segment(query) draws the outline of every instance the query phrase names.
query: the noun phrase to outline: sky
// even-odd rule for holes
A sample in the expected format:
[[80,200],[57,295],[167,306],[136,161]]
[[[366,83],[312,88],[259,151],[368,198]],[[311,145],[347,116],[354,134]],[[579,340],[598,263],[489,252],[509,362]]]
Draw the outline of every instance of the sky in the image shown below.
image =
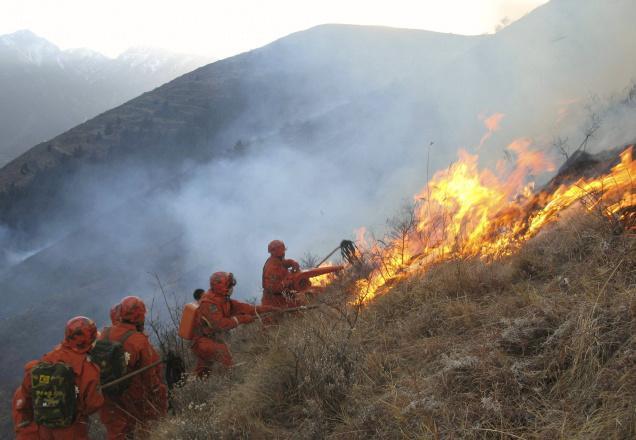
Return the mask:
[[514,21],[548,0],[329,0],[308,1],[294,0],[226,0],[222,2],[213,0],[0,0],[0,35],[27,28],[64,49],[86,47],[114,57],[130,47],[147,46],[162,48],[178,52],[222,58],[262,46],[278,38],[319,24],[334,23],[378,25],[471,35],[494,32],[503,21]]

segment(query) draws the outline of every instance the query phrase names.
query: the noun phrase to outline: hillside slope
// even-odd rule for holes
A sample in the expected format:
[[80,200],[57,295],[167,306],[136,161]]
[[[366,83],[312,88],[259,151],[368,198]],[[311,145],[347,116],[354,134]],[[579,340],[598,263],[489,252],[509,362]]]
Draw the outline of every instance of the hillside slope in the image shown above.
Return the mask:
[[322,299],[322,308],[286,320],[277,328],[263,331],[258,324],[236,333],[230,341],[237,365],[228,375],[220,372],[207,382],[189,381],[173,396],[176,413],[154,429],[150,436],[160,439],[241,438],[417,438],[630,439],[636,437],[636,339],[636,237],[616,234],[607,219],[575,209],[553,228],[533,240],[515,256],[491,263],[476,260],[452,261],[400,282],[366,306],[352,303],[352,285],[342,282]]
[[[162,163],[178,160],[206,158],[232,148],[241,137],[253,138],[266,135],[298,120],[308,119],[396,81],[408,72],[425,72],[433,66],[444,64],[474,45],[480,38],[456,36],[430,32],[348,26],[322,26],[284,38],[263,48],[208,65],[128,102],[37,146],[0,170],[0,193],[14,204],[21,203],[24,197],[38,191],[38,184],[52,174],[66,174],[86,163],[120,163],[132,157]],[[0,213],[0,221],[10,225],[17,222],[16,216],[3,209]]]

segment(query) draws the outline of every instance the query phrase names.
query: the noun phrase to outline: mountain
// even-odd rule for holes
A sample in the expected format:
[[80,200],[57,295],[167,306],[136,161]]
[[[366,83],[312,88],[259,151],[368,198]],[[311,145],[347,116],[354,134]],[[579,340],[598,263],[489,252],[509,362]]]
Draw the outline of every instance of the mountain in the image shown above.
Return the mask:
[[[150,302],[160,295],[155,274],[162,280],[162,287],[184,301],[215,270],[231,270],[238,276],[237,297],[259,297],[258,282],[268,240],[280,237],[287,242],[289,256],[299,259],[308,249],[323,256],[361,224],[381,232],[385,220],[435,172],[455,160],[458,147],[476,146],[487,130],[483,121],[492,114],[504,114],[499,132],[493,129],[479,152],[485,162],[499,160],[506,145],[519,136],[534,138],[537,147],[549,145],[553,136],[562,135],[578,143],[591,92],[603,97],[623,92],[636,73],[633,23],[636,6],[631,0],[588,1],[554,0],[494,35],[470,37],[411,30],[337,25],[324,25],[285,37],[265,47],[206,65],[108,111],[30,149],[0,169],[0,240],[2,247],[0,339],[5,347],[18,337],[22,344],[4,355],[0,381],[8,384],[18,376],[21,363],[58,341],[57,327],[73,314],[85,314],[105,323],[109,306],[126,294],[138,294]],[[588,148],[615,146],[635,140],[633,101],[626,99],[593,114],[604,117]],[[599,18],[613,25],[610,30],[597,26]]]
[[[251,151],[260,150],[267,142],[278,142],[281,137],[307,151],[313,150],[308,137],[309,124],[376,97],[378,92],[395,83],[408,72],[418,69],[426,72],[433,66],[442,65],[480,41],[483,37],[465,37],[418,31],[342,26],[323,26],[280,40],[264,48],[208,65],[126,103],[35,147],[0,170],[0,221],[13,230],[32,237],[39,221],[34,209],[48,212],[47,227],[56,222],[64,222],[66,230],[78,224],[90,209],[67,216],[68,203],[74,204],[85,197],[79,193],[110,187],[101,177],[112,183],[126,181],[121,175],[110,181],[118,171],[134,169],[134,174],[144,174],[144,184],[122,185],[117,195],[124,198],[137,194],[142,187],[149,188],[166,177],[165,169],[172,173],[187,161],[207,162],[211,158],[237,152],[236,146],[248,144]],[[70,191],[59,191],[63,181],[69,184],[69,174],[79,178]],[[80,177],[75,171],[84,172],[91,167],[90,176]],[[90,190],[85,179],[91,182]]]
[[153,48],[133,48],[112,59],[89,49],[60,50],[57,46],[27,30],[22,30],[11,34],[0,36],[0,94],[4,97],[0,103],[0,132],[2,136],[0,143],[0,167],[22,153],[32,145],[64,131],[110,108],[211,61],[205,58],[171,53]]

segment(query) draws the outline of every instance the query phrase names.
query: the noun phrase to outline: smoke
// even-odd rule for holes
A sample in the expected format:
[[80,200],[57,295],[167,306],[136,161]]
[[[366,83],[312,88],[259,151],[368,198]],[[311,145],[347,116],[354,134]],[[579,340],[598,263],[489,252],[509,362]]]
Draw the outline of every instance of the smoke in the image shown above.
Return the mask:
[[[162,297],[154,274],[159,277],[168,293],[186,302],[196,287],[206,288],[209,275],[218,270],[234,272],[238,278],[237,299],[260,299],[260,278],[269,240],[284,239],[290,258],[300,259],[307,251],[322,257],[362,225],[381,237],[386,221],[439,170],[449,166],[461,146],[474,151],[481,142],[480,160],[493,166],[515,139],[532,138],[530,148],[550,150],[556,137],[568,138],[570,151],[576,148],[592,123],[601,122],[588,141],[587,149],[597,150],[633,142],[636,138],[634,98],[624,88],[636,74],[636,62],[629,56],[636,36],[629,14],[636,6],[619,0],[623,13],[602,9],[600,2],[578,7],[569,15],[570,0],[539,9],[533,19],[509,26],[494,36],[467,38],[373,28],[324,27],[297,34],[261,50],[198,71],[195,75],[209,78],[244,77],[235,89],[219,88],[215,93],[239,90],[246,110],[218,131],[205,145],[207,161],[182,160],[159,168],[150,156],[111,166],[90,163],[66,179],[55,207],[42,213],[35,230],[23,233],[0,226],[0,243],[7,266],[0,276],[4,306],[0,312],[0,340],[13,348],[13,334],[24,334],[24,322],[30,322],[29,334],[5,361],[4,378],[19,376],[19,364],[57,342],[60,328],[69,317],[83,313],[106,324],[110,306],[126,295],[137,294],[158,308]],[[624,17],[605,37],[596,27],[587,33],[595,16]],[[181,142],[173,150],[188,152],[196,146]],[[590,105],[589,90],[603,97]],[[592,63],[602,51],[602,66]],[[485,122],[477,115],[493,115]]]
[[13,266],[25,260],[39,251],[40,249],[36,248],[30,250],[22,251],[15,247],[10,245],[12,232],[8,227],[0,224],[0,244],[2,244],[0,256],[0,268]]
[[[354,175],[361,171],[352,164],[348,167],[335,162],[323,154],[311,155],[284,146],[238,160],[226,160],[200,167],[193,178],[183,185],[179,193],[168,202],[172,215],[177,216],[184,232],[185,267],[203,266],[199,278],[203,284],[210,272],[222,270],[235,272],[239,281],[238,294],[243,297],[260,297],[260,270],[267,256],[267,243],[274,239],[282,239],[287,243],[289,257],[298,259],[307,252],[322,255],[334,248],[343,238],[351,238],[355,227],[367,223],[369,219],[380,220],[374,213],[378,204],[393,204],[398,191],[394,186],[390,200],[378,200],[380,194],[387,196],[385,191],[379,192],[369,187],[369,181],[362,181]],[[384,188],[387,176],[377,174],[377,185]]]

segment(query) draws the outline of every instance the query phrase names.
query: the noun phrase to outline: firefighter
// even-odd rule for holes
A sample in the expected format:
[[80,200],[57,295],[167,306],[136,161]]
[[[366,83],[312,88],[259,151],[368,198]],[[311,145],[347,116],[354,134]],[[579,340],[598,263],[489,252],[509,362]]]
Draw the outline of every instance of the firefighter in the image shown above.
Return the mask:
[[231,367],[233,363],[231,354],[222,336],[225,332],[236,327],[241,324],[246,324],[254,321],[256,313],[262,313],[279,310],[275,307],[265,306],[256,306],[230,299],[236,282],[232,273],[224,272],[215,272],[210,278],[210,289],[201,298],[194,319],[194,331],[192,349],[198,360],[195,371],[198,377],[209,375],[212,364],[219,363],[226,368]]
[[31,410],[25,408],[26,402],[21,385],[15,391],[12,402],[12,416],[14,427],[14,431],[16,436],[16,440],[38,440],[38,426],[34,423]]
[[[104,406],[100,411],[100,418],[107,430],[107,439],[112,440],[128,439],[135,436],[142,437],[147,429],[147,424],[165,415],[167,411],[167,388],[162,381],[162,368],[160,364],[132,377],[123,389],[118,389],[117,394],[107,393]],[[112,327],[103,330],[99,339],[122,343],[127,359],[127,374],[158,361],[160,356],[151,344],[147,335],[143,332],[146,310],[144,302],[136,296],[127,296],[119,304],[119,318]]]
[[287,292],[292,282],[290,274],[300,271],[300,265],[293,259],[285,259],[285,254],[286,248],[284,242],[277,240],[272,240],[268,246],[268,251],[270,255],[263,267],[262,282],[263,291],[262,304],[285,308],[298,307],[304,305],[304,301],[297,298]]
[[79,315],[66,323],[64,341],[40,359],[26,364],[24,378],[21,386],[14,395],[12,412],[16,428],[16,438],[21,439],[88,439],[88,417],[103,405],[104,399],[99,388],[99,368],[90,361],[87,355],[97,336],[97,329],[93,320]]

